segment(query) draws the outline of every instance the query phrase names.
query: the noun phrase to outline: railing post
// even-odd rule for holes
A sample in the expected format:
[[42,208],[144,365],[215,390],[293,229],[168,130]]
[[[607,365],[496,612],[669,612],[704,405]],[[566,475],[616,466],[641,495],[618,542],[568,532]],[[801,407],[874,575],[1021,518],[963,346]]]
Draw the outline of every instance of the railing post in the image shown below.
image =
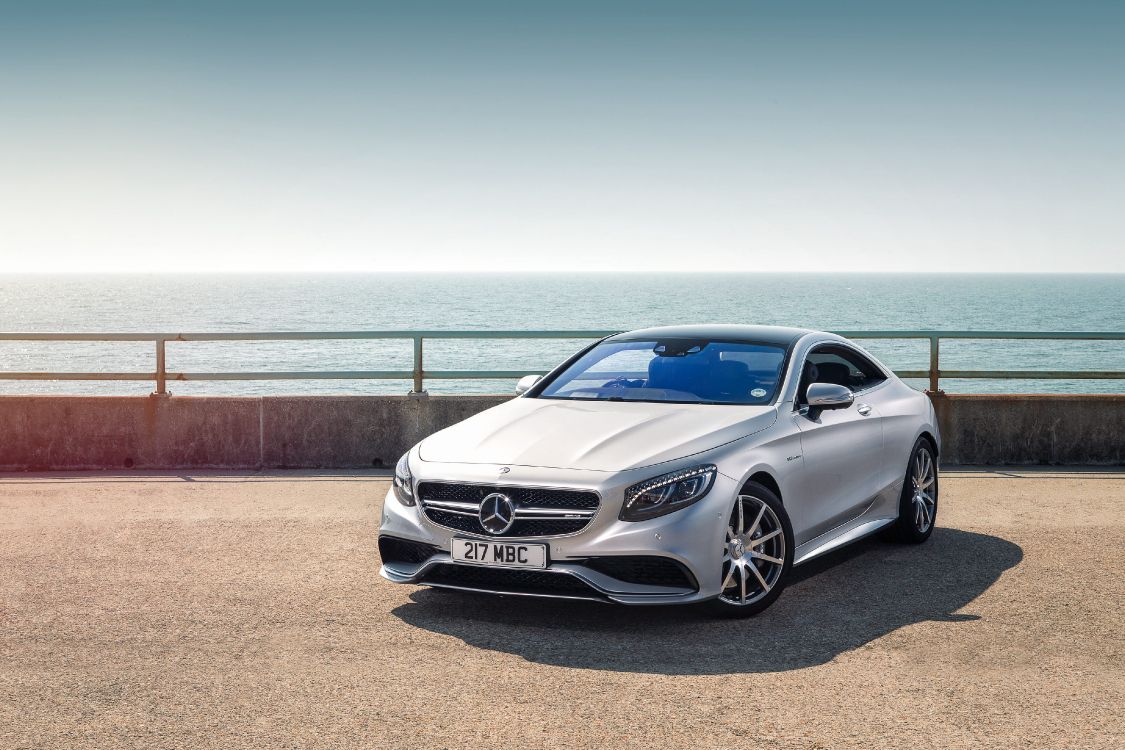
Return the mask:
[[939,337],[935,336],[930,336],[929,387],[930,393],[940,393],[939,380]]
[[424,393],[423,347],[423,341],[422,337],[414,337],[413,388],[411,393],[416,394]]
[[161,338],[156,340],[156,386],[155,395],[167,395],[166,384],[166,371],[165,340]]

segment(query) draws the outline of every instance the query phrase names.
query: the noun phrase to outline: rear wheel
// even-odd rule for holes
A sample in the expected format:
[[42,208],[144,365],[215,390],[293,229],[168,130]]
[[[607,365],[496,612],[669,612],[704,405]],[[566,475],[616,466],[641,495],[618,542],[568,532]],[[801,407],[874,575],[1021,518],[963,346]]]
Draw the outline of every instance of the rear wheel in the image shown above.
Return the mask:
[[791,525],[779,498],[765,486],[750,481],[736,499],[724,534],[721,576],[721,594],[709,604],[713,612],[724,616],[741,617],[751,616],[767,608],[780,595],[792,564],[793,540]]
[[915,444],[908,465],[900,502],[899,517],[894,530],[894,537],[897,541],[916,544],[924,542],[932,534],[936,519],[938,500],[938,477],[936,457],[933,447],[926,438],[919,438]]

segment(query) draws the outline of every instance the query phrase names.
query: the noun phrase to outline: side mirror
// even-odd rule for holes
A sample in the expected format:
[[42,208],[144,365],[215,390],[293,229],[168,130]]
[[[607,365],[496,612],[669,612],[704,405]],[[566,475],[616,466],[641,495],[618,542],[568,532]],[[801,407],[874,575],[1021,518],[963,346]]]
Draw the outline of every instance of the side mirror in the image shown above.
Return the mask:
[[806,394],[806,401],[808,409],[808,417],[813,420],[817,419],[822,411],[847,408],[852,405],[854,398],[850,389],[842,385],[827,383],[814,383],[809,385]]
[[520,378],[516,385],[515,389],[516,395],[521,395],[531,388],[541,379],[540,375],[531,374]]

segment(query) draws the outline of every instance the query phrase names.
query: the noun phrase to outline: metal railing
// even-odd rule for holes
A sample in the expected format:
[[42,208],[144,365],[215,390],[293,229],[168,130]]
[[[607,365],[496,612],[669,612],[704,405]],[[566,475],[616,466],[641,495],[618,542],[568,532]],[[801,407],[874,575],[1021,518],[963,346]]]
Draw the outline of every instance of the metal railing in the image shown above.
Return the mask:
[[940,393],[940,379],[983,379],[994,380],[1017,379],[1125,379],[1125,371],[1099,370],[941,370],[939,366],[941,339],[1003,340],[1125,341],[1125,332],[1104,332],[1090,331],[1068,332],[934,330],[925,331],[836,331],[837,335],[857,339],[893,339],[910,340],[924,339],[929,341],[929,366],[927,370],[895,370],[895,374],[902,378],[928,379],[928,391]]
[[[425,370],[423,359],[423,343],[427,340],[480,339],[598,339],[618,332],[607,330],[498,330],[494,331],[402,330],[396,331],[248,332],[202,333],[0,333],[0,341],[150,342],[155,345],[155,370],[147,372],[22,372],[0,371],[0,380],[139,381],[155,381],[155,394],[167,394],[167,381],[280,380],[411,380],[415,394],[424,392],[425,380],[452,380],[515,379],[527,374],[544,374],[545,370]],[[166,368],[166,342],[372,340],[407,339],[413,341],[413,368],[408,370],[257,371],[215,372],[169,372]],[[929,344],[929,367],[925,370],[895,370],[898,377],[928,380],[929,391],[939,392],[941,379],[1125,379],[1125,370],[940,370],[940,341],[944,339],[1007,340],[1125,341],[1125,332],[1085,331],[1071,332],[916,330],[835,331],[846,338],[865,339],[927,340]]]

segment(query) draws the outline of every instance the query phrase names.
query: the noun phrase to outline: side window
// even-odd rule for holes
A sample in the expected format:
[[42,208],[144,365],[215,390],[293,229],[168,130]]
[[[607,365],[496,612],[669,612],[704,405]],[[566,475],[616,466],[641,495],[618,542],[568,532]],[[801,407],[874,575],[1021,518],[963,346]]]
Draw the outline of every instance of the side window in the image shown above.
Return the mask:
[[808,386],[813,383],[831,383],[846,386],[854,392],[863,390],[878,384],[886,379],[880,369],[870,360],[858,353],[844,347],[832,346],[823,346],[815,349],[807,356],[799,391],[800,401],[804,400]]

